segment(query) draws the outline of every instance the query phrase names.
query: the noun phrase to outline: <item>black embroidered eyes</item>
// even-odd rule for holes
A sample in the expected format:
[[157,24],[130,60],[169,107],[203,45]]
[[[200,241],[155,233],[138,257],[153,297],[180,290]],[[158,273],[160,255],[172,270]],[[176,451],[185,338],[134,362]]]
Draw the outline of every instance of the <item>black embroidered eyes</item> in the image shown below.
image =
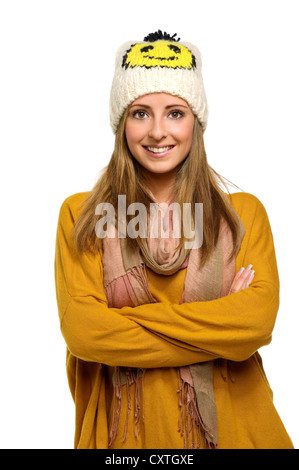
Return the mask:
[[[171,44],[167,46],[170,47],[168,48],[178,54],[179,53],[181,53],[181,49],[178,46]],[[149,51],[154,49],[155,48],[151,45],[143,47],[140,51],[141,53],[145,53],[149,52]]]
[[176,53],[181,53],[181,49],[175,45],[171,45],[173,44],[167,46]]
[[154,49],[154,47],[150,45],[148,46],[146,46],[141,49],[140,52],[147,52],[152,49]]

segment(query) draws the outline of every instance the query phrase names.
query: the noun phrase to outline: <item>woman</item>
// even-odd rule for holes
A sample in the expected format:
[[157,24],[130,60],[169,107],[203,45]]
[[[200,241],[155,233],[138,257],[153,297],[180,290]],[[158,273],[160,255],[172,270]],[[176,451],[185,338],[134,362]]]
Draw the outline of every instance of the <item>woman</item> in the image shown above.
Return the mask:
[[67,345],[67,371],[70,388],[76,407],[75,448],[94,448],[293,448],[291,441],[273,405],[272,394],[257,350],[270,342],[279,303],[279,282],[271,230],[265,209],[257,198],[245,193],[226,194],[221,187],[222,180],[207,163],[203,139],[207,121],[207,104],[201,74],[201,57],[197,48],[159,31],[138,42],[125,43],[117,52],[110,104],[111,125],[115,135],[115,148],[108,167],[91,192],[73,195],[64,201],[59,216],[55,262],[57,297],[62,332]]

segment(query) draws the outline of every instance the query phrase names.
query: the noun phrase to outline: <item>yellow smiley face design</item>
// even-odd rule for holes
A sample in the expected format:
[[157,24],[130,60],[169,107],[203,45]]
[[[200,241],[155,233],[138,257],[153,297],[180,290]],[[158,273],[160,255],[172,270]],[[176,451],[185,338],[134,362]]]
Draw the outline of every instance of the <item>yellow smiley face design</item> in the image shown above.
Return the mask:
[[170,41],[162,40],[161,40],[150,43],[143,43],[133,44],[123,57],[122,67],[126,68],[143,67],[149,68],[156,67],[179,68],[189,69],[196,68],[196,61],[194,56],[190,50],[185,46]]

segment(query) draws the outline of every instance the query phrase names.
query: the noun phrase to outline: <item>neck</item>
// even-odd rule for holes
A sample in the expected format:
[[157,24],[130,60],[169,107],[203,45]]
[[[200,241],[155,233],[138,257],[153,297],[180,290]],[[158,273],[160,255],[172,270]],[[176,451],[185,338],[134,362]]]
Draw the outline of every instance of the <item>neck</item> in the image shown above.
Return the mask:
[[149,189],[152,193],[156,201],[156,202],[160,203],[165,202],[169,203],[173,199],[174,193],[174,188],[176,177],[177,171],[171,174],[160,173],[162,174],[156,173],[152,173],[148,172],[144,175],[145,181]]

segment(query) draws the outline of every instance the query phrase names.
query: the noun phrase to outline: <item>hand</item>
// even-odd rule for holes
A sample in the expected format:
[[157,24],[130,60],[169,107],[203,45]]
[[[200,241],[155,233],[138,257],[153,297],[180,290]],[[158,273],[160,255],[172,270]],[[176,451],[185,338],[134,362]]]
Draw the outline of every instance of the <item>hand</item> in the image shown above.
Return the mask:
[[243,266],[240,270],[236,275],[232,283],[229,293],[230,294],[236,293],[240,291],[248,288],[254,277],[254,275],[255,271],[251,269],[253,265],[249,264],[246,269]]

